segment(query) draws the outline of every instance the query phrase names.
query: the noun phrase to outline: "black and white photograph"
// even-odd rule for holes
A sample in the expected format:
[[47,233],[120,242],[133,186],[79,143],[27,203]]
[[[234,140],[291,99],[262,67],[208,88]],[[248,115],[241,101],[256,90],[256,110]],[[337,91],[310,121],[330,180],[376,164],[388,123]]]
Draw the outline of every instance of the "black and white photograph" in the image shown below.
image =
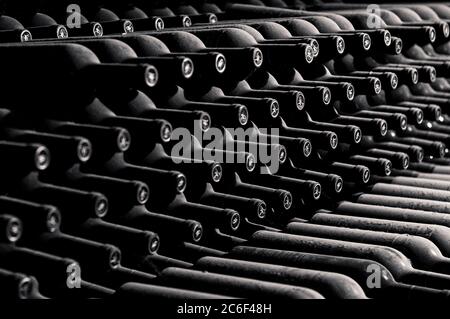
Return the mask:
[[[349,0],[0,0],[0,304],[18,300],[111,301],[139,300],[158,311],[161,318],[273,318],[307,318],[293,299],[325,299],[344,304],[343,299],[405,302],[411,304],[428,300],[448,302],[450,293],[450,2]],[[156,318],[157,311],[149,310],[145,318]],[[324,301],[313,306],[327,309]]]

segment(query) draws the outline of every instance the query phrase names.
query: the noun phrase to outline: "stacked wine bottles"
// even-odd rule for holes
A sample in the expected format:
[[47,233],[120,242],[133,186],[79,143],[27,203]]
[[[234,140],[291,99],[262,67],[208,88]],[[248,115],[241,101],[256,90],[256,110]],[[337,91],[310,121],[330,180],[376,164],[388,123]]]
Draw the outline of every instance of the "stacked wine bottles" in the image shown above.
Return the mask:
[[361,2],[278,0],[180,1],[46,1],[0,0],[0,68],[2,76],[0,113],[0,297],[15,299],[78,298],[245,298],[268,297],[319,299],[325,298],[380,299],[450,299],[450,47],[450,4],[381,4],[369,7]]

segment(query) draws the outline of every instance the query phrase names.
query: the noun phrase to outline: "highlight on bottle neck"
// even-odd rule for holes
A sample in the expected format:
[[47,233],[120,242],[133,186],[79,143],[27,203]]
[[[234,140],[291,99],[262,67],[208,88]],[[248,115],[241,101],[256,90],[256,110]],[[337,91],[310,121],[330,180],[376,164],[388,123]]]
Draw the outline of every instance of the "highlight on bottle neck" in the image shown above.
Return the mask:
[[334,189],[336,193],[341,193],[343,189],[344,183],[342,178],[340,177],[339,177],[335,180],[334,185]]
[[56,30],[57,38],[60,39],[68,38],[69,34],[67,28],[65,26],[59,25]]
[[283,207],[286,211],[291,209],[293,202],[293,198],[291,193],[287,191],[282,191],[281,194],[280,194],[283,205]]
[[329,140],[329,144],[332,149],[336,149],[338,145],[338,137],[336,133],[332,132],[328,133]]
[[92,146],[89,140],[82,138],[79,142],[77,147],[77,151],[78,159],[82,162],[86,162],[91,158],[92,152]]
[[383,30],[383,39],[386,46],[390,46],[392,41],[392,37],[390,32],[387,30]]
[[448,38],[450,35],[450,28],[448,23],[446,22],[444,22],[440,24],[442,35],[443,33],[444,38]]
[[374,93],[376,94],[380,94],[381,90],[382,90],[382,86],[381,81],[379,78],[373,78],[371,81],[373,84]]
[[279,145],[278,152],[278,159],[281,164],[285,163],[288,157],[287,155],[287,151],[285,146],[281,145]]
[[117,145],[119,150],[123,152],[129,149],[131,142],[131,136],[128,130],[121,128],[120,127],[120,131],[117,137]]
[[253,172],[255,170],[256,166],[256,160],[253,154],[247,154],[246,157],[245,162],[246,168],[248,172]]
[[28,30],[22,30],[22,32],[20,34],[20,38],[21,42],[27,42],[32,40],[32,35],[30,31]]
[[208,20],[210,24],[214,24],[218,22],[218,17],[213,13],[209,13],[207,14],[208,16]]
[[355,143],[360,143],[362,139],[362,132],[360,128],[358,127],[356,127],[353,131],[353,137],[354,137],[353,139]]
[[386,121],[382,119],[377,119],[378,127],[379,125],[380,134],[381,136],[385,136],[387,133],[388,129],[388,125]]
[[238,109],[238,120],[241,125],[244,126],[248,123],[249,117],[249,113],[247,107],[243,105],[240,105]]
[[164,22],[162,18],[158,17],[156,17],[154,21],[155,26],[155,30],[158,31],[159,31],[163,30],[165,26],[164,27]]
[[395,54],[399,55],[402,51],[403,47],[403,42],[401,38],[396,37],[394,37],[391,45],[394,45],[394,48]]
[[92,34],[96,37],[102,37],[104,32],[103,27],[100,23],[94,23],[92,27]]
[[369,182],[371,173],[370,172],[369,168],[365,167],[362,167],[362,181],[365,185],[366,184]]
[[189,58],[184,58],[181,64],[181,68],[182,74],[185,79],[187,79],[191,78],[194,73],[194,65],[193,61]]
[[148,246],[149,251],[151,254],[155,253],[159,250],[160,244],[160,240],[159,236],[155,235],[149,240],[149,248]]
[[113,269],[114,269],[120,266],[121,259],[121,255],[120,251],[116,248],[112,246],[110,246],[109,262],[109,266]]
[[61,223],[61,215],[59,211],[56,207],[45,205],[45,209],[47,210],[47,216],[46,221],[47,231],[51,233],[58,231],[60,227]]
[[384,167],[384,171],[386,176],[389,176],[392,172],[392,162],[390,161],[386,161]]
[[213,163],[211,169],[211,176],[213,181],[216,182],[216,183],[221,181],[223,173],[223,169],[221,164],[219,163]]
[[176,185],[177,191],[178,193],[182,193],[185,191],[187,184],[187,180],[185,175],[181,173],[178,173],[176,176]]
[[142,205],[146,203],[148,201],[150,192],[149,188],[145,183],[139,182],[136,185],[137,202]]
[[303,152],[303,156],[305,157],[309,157],[311,155],[312,151],[312,145],[310,141],[308,140],[307,140],[303,142],[303,149],[302,147]]
[[257,217],[260,219],[265,219],[267,215],[267,205],[262,201],[255,201],[255,204],[257,213]]
[[417,69],[415,68],[408,68],[408,73],[410,74],[412,83],[415,84],[417,84],[419,80],[419,74]]
[[172,126],[169,124],[171,123],[166,122],[161,125],[160,132],[160,137],[162,142],[166,143],[170,141],[172,133]]
[[348,100],[351,101],[354,99],[355,95],[355,89],[353,85],[354,84],[348,83],[346,83],[346,95]]
[[201,224],[197,222],[195,222],[192,227],[192,240],[195,242],[199,242],[203,236],[203,228]]
[[100,194],[96,193],[95,196],[95,202],[94,206],[95,208],[95,212],[96,216],[100,218],[104,217],[107,213],[109,209],[109,205],[108,201],[106,197]]
[[11,217],[8,222],[7,226],[6,227],[6,239],[11,243],[17,242],[21,237],[22,235],[22,231],[23,229],[21,221],[17,218],[15,217]]
[[331,92],[329,88],[325,87],[322,90],[322,101],[325,105],[329,105],[331,101]]
[[202,132],[207,132],[211,127],[211,118],[209,114],[205,112],[202,112],[202,114],[200,117],[200,127]]
[[312,182],[310,187],[312,195],[312,196],[314,200],[318,200],[321,196],[321,185],[319,183],[315,182],[313,184]]
[[398,78],[397,74],[393,73],[391,73],[390,76],[390,83],[391,89],[394,89],[395,90],[398,86],[399,81]]
[[371,48],[372,42],[370,35],[366,33],[363,33],[362,40],[363,49],[366,51],[367,51]]
[[428,26],[427,28],[426,26],[428,37],[429,37],[429,41],[432,43],[434,43],[436,41],[436,37],[437,35],[436,31],[434,27]]
[[273,119],[274,117],[274,119],[278,117],[280,112],[280,108],[279,104],[276,100],[272,100],[270,104],[270,114]]
[[32,293],[34,285],[30,277],[23,277],[18,284],[17,293],[18,300],[19,299],[28,299]]
[[263,63],[264,59],[262,51],[258,48],[254,48],[253,53],[253,62],[255,66],[259,68]]
[[307,45],[305,49],[305,60],[309,65],[314,59],[314,51],[311,45]]
[[46,146],[39,145],[35,151],[34,160],[36,169],[41,171],[47,169],[50,164],[50,153]]
[[230,222],[231,230],[235,231],[239,228],[241,221],[241,219],[239,213],[235,212],[231,210],[228,211],[232,212]]
[[226,59],[224,55],[220,53],[216,55],[215,63],[215,67],[219,74],[220,73],[224,73],[226,69]]
[[437,78],[437,73],[435,68],[431,66],[428,66],[429,72],[430,82],[435,82]]
[[305,97],[303,93],[299,91],[296,94],[296,105],[298,110],[303,110],[305,106]]
[[151,65],[147,65],[144,74],[145,78],[145,82],[148,87],[153,87],[157,84],[159,77],[158,71],[155,67]]
[[134,30],[134,26],[132,22],[129,20],[124,20],[123,25],[123,29],[124,33],[132,33],[136,30]]
[[192,26],[192,22],[189,16],[183,16],[182,19],[182,23],[183,27],[188,27]]
[[342,54],[345,50],[346,44],[345,46],[345,41],[341,36],[337,36],[336,43],[337,52],[340,54]]

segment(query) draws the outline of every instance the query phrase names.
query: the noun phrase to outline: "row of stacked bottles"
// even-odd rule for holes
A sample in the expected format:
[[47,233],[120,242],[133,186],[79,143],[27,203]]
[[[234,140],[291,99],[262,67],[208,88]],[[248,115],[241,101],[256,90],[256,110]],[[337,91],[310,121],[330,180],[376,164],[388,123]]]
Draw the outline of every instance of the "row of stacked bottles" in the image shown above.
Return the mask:
[[390,4],[368,9],[366,4],[331,2],[310,4],[297,1],[265,0],[170,3],[162,1],[104,1],[81,1],[75,6],[68,1],[2,1],[0,21],[0,65],[2,80],[0,99],[0,231],[0,296],[10,298],[94,298],[125,297],[207,298],[266,297],[299,298],[450,298],[450,203],[450,162],[447,146],[450,142],[450,55],[449,36],[450,7],[446,4]]

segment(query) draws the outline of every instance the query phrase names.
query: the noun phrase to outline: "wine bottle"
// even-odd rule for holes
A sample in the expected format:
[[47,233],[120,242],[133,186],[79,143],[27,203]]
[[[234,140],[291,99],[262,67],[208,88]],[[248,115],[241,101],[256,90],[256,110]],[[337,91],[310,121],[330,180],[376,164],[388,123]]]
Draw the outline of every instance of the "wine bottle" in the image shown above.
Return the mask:
[[200,285],[204,291],[211,292],[216,292],[220,291],[227,294],[239,297],[259,296],[292,298],[307,299],[320,299],[324,297],[314,290],[297,286],[276,283],[227,275],[223,275],[215,273],[210,273],[198,271],[171,267],[163,270],[159,281],[165,285],[173,286],[181,288],[186,288],[190,287],[194,284]]
[[223,208],[230,208],[235,210],[241,214],[242,216],[254,221],[260,221],[266,218],[267,210],[267,205],[263,200],[254,198],[249,198],[233,195],[223,193],[215,191],[209,183],[206,190],[199,199],[199,202],[206,205],[210,205]]
[[[94,157],[104,157],[116,152],[126,151],[129,147],[131,138],[130,134],[126,129],[118,127],[106,127],[104,126],[46,119],[39,117],[30,118],[23,114],[4,109],[1,109],[1,120],[9,136],[18,136],[15,138],[40,139],[48,145],[54,145],[56,155],[61,156],[59,148],[66,150],[68,153],[72,153],[61,140],[65,141],[69,137],[80,140],[80,137],[87,138],[87,142],[78,147],[83,151],[78,156],[84,161],[90,159],[92,152],[90,145],[95,148]],[[71,147],[76,148],[75,142],[70,140],[66,143],[70,145],[75,144]],[[41,135],[33,130],[50,134]],[[75,156],[74,162],[78,162],[76,159],[76,153]]]
[[446,213],[450,210],[446,202],[442,202],[440,201],[423,199],[392,196],[369,194],[356,194],[355,197],[355,202],[364,204],[381,205],[393,207],[397,207],[411,209],[416,209],[428,211],[433,211],[442,213]]
[[49,174],[41,175],[41,180],[45,182],[54,183],[86,191],[93,191],[102,193],[107,197],[113,206],[118,206],[122,208],[137,205],[145,204],[149,198],[149,187],[144,183],[139,181],[122,179],[93,174],[88,174],[81,171],[79,166],[76,165],[62,175],[60,174]]
[[201,187],[205,182],[218,183],[222,180],[222,173],[223,169],[220,163],[209,160],[199,160],[191,158],[172,156],[167,154],[161,146],[156,146],[152,152],[141,157],[128,157],[127,159],[131,162],[139,165],[171,170],[178,170],[184,174],[191,182],[193,187]]
[[283,146],[285,147],[290,159],[300,164],[304,159],[308,159],[312,152],[312,144],[308,139],[304,138],[297,138],[277,135],[275,138],[273,135],[263,133],[255,124],[251,131],[251,138],[256,140],[263,141],[271,141],[275,139]]
[[34,277],[25,275],[25,274],[9,271],[4,269],[0,269],[0,281],[2,284],[0,290],[0,297],[7,299],[46,299],[40,295],[38,288],[38,282]]
[[[59,186],[41,182],[36,174],[30,174],[21,181],[17,181],[15,186],[10,188],[8,195],[15,196],[27,200],[35,201],[44,204],[50,204],[58,207],[66,220],[74,222],[81,221],[89,217],[102,217],[106,215],[108,211],[108,199],[103,195],[96,192],[88,192]],[[76,207],[72,203],[77,203]]]
[[287,190],[294,194],[294,198],[297,202],[296,205],[301,205],[303,200],[307,203],[311,203],[318,200],[321,196],[321,184],[313,180],[303,180],[291,177],[287,177],[282,175],[275,175],[268,173],[258,175],[249,177],[245,176],[241,176],[246,181],[254,182],[263,186],[269,187],[274,186]]
[[[75,164],[85,162],[89,160],[92,153],[91,143],[87,139],[80,137],[72,137],[48,133],[43,133],[30,130],[24,130],[9,128],[4,128],[0,134],[7,139],[19,142],[32,143],[37,143],[46,145],[50,152],[54,161],[54,164],[52,168],[65,168]],[[45,160],[45,154],[42,153],[40,160]]]
[[430,120],[438,120],[441,115],[441,109],[438,105],[432,104],[425,104],[409,102],[402,102],[398,105],[409,107],[416,107],[422,110],[424,114],[424,118]]
[[364,151],[363,154],[366,155],[373,157],[385,158],[391,161],[393,168],[400,169],[406,169],[409,167],[410,163],[410,159],[408,155],[408,154],[401,152],[394,152],[392,151],[375,148],[371,148]]
[[357,116],[369,118],[379,118],[385,120],[389,127],[394,130],[403,131],[407,130],[408,126],[408,120],[405,114],[397,113],[393,113],[371,110],[364,110],[353,113],[356,117]]
[[150,188],[149,196],[150,194],[149,201],[156,200],[159,202],[163,203],[167,201],[171,201],[173,197],[185,190],[187,181],[185,175],[177,171],[171,171],[160,169],[140,166],[131,164],[124,160],[123,154],[117,153],[105,162],[97,163],[85,168],[85,172],[90,173],[94,173],[118,178],[133,179],[146,183]]
[[23,230],[22,222],[18,218],[11,215],[3,214],[0,217],[0,229],[2,229],[1,234],[0,241],[4,243],[13,243],[19,240],[22,235],[22,228]]
[[[62,97],[73,93],[75,97],[64,110],[66,118],[69,112],[80,112],[80,105],[93,104],[93,88],[129,88],[135,86],[140,89],[154,86],[157,81],[156,69],[148,65],[142,65],[100,64],[98,58],[88,49],[80,45],[67,43],[61,44],[47,44],[26,46],[6,46],[2,50],[9,63],[2,66],[6,76],[11,76],[7,89],[8,93],[3,96],[2,100],[12,108],[19,106],[33,105],[40,100],[44,106],[39,111],[44,113],[49,112],[62,114],[62,110],[55,105],[60,105]],[[22,82],[24,74],[30,74],[30,82],[35,74],[39,74],[39,81],[36,77],[36,85],[30,88],[29,94],[17,97],[17,81]],[[50,67],[56,61],[58,56],[67,62],[64,67]],[[30,53],[33,58],[27,60],[23,60],[24,55],[30,57]],[[31,101],[31,95],[34,102]]]
[[[350,277],[357,281],[364,290],[368,297],[377,298],[388,298],[395,295],[398,298],[404,298],[406,299],[419,297],[435,297],[440,296],[445,299],[445,294],[438,290],[423,287],[404,284],[397,281],[386,267],[379,263],[372,260],[368,260],[357,258],[326,255],[314,253],[297,252],[246,246],[239,246],[230,251],[230,256],[239,260],[245,260],[283,265],[305,269],[318,269],[333,272],[337,271]],[[378,289],[370,289],[367,285],[367,270],[372,268],[377,269],[381,269],[380,284]]]
[[412,267],[410,260],[403,254],[397,250],[392,248],[380,246],[339,240],[279,233],[264,231],[259,231],[253,235],[248,244],[259,247],[304,252],[316,253],[335,256],[337,253],[340,256],[358,258],[368,258],[384,265],[393,275],[398,281],[410,284],[417,285],[439,289],[444,289],[449,286],[449,282],[446,282],[450,277],[447,275],[418,270]]
[[70,29],[70,36],[77,37],[89,36],[98,37],[102,37],[104,33],[104,30],[103,25],[97,22],[87,22],[79,24],[79,27]]
[[329,226],[315,225],[304,223],[289,223],[286,228],[287,232],[294,234],[316,237],[314,236],[336,239],[340,239],[379,245],[383,245],[397,249],[407,255],[418,268],[433,271],[444,274],[449,274],[445,269],[445,265],[448,261],[448,258],[444,257],[436,245],[429,240],[418,236],[410,236],[402,234],[393,234],[382,232],[345,228]]
[[306,112],[302,112],[301,114],[298,114],[299,119],[298,119],[302,126],[306,128],[321,129],[333,131],[339,136],[339,140],[345,143],[352,144],[359,144],[362,138],[362,134],[361,130],[358,126],[352,125],[344,125],[340,124],[317,121],[313,120],[311,115]]
[[[49,205],[24,200],[8,196],[0,196],[0,205],[3,215],[2,219],[5,224],[6,230],[5,235],[8,240],[13,242],[16,241],[21,237],[32,237],[42,233],[48,232],[51,233],[59,230],[61,222],[61,213],[56,207]],[[23,233],[22,225],[27,230]],[[7,216],[13,216],[12,219]]]
[[258,98],[266,97],[273,98],[279,102],[280,109],[284,109],[291,110],[296,109],[300,111],[304,108],[305,101],[305,97],[302,91],[296,90],[285,90],[263,89],[255,89],[251,88],[248,82],[244,81],[240,81],[235,88],[233,88],[230,94],[235,95],[239,95],[253,97],[260,97]]
[[[41,171],[47,169],[50,164],[50,152],[45,146],[38,144],[25,143],[6,141],[0,141],[0,148],[3,155],[0,160],[1,164],[0,166],[9,170],[18,171],[18,172],[27,174],[31,171]],[[6,171],[3,168],[2,171]]]
[[62,233],[54,233],[49,235],[47,234],[40,236],[36,242],[30,245],[48,252],[60,255],[69,255],[78,260],[83,268],[83,276],[88,280],[97,282],[108,288],[113,288],[129,281],[150,282],[155,276],[125,267],[121,265],[121,252],[117,247],[77,237]]
[[394,105],[396,106],[386,105],[379,105],[371,107],[371,110],[392,113],[399,113],[403,114],[407,116],[407,121],[411,123],[418,124],[422,124],[424,119],[424,113],[421,108],[413,107],[400,106]]
[[339,175],[346,181],[350,181],[359,185],[363,185],[367,184],[370,180],[371,172],[367,166],[350,164],[343,162],[339,162],[321,162],[320,164],[313,162],[308,163],[308,168]]
[[133,24],[134,29],[136,32],[141,31],[160,31],[164,29],[165,27],[164,20],[160,17],[155,16],[149,17],[137,17],[130,14],[123,16],[130,20]]
[[277,213],[281,215],[288,213],[292,207],[293,200],[292,195],[288,190],[282,189],[277,189],[270,187],[266,187],[254,184],[251,184],[243,182],[238,175],[233,173],[231,177],[230,175],[227,180],[228,185],[225,189],[227,193],[230,193],[235,195],[248,197],[251,198],[264,198],[269,209],[273,209]]
[[229,209],[223,209],[187,201],[183,196],[178,196],[170,203],[164,207],[157,207],[158,204],[152,205],[147,205],[150,209],[154,209],[156,212],[160,211],[172,216],[185,219],[190,219],[199,220],[204,225],[208,225],[208,227],[220,228],[225,231],[235,232],[239,227],[241,219],[239,212]]
[[[200,241],[203,235],[203,228],[201,224],[195,220],[185,219],[168,215],[164,213],[161,214],[148,211],[143,205],[138,205],[127,211],[112,209],[106,220],[126,226],[157,233],[162,239],[164,243],[181,241],[196,242]],[[173,232],[177,233],[176,237],[173,236]]]
[[19,29],[15,30],[0,30],[0,40],[2,43],[13,42],[27,42],[33,40],[32,35],[30,31],[26,29]]
[[436,225],[429,225],[417,223],[406,222],[402,222],[390,220],[376,219],[357,217],[336,215],[332,214],[317,213],[312,217],[311,221],[316,224],[334,226],[363,229],[393,233],[409,234],[414,236],[418,236],[429,239],[431,241],[440,249],[445,256],[448,256],[449,252],[445,244],[444,244],[447,240],[448,234],[445,227]]
[[361,149],[379,148],[390,151],[398,152],[402,152],[406,153],[409,157],[411,162],[421,162],[424,158],[424,152],[423,148],[417,145],[411,145],[398,142],[389,142],[375,141],[372,137],[368,137],[364,136],[362,140],[360,145]]
[[339,175],[333,174],[329,174],[318,171],[309,170],[298,167],[290,161],[288,164],[281,167],[280,174],[288,176],[305,180],[313,180],[319,182],[322,186],[323,192],[330,196],[334,196],[338,195],[342,191],[344,184],[343,179]]
[[325,150],[334,150],[338,145],[338,136],[332,131],[320,131],[295,127],[288,126],[284,120],[281,117],[279,121],[280,125],[280,133],[285,136],[292,137],[301,137],[310,139],[313,144]]
[[126,283],[121,286],[115,291],[114,297],[119,299],[124,298],[131,298],[135,299],[146,298],[162,298],[160,297],[166,298],[177,299],[181,298],[183,299],[188,298],[211,299],[229,299],[230,297],[220,294],[216,294],[201,292],[190,289],[186,289],[174,288],[162,286],[146,284],[136,283]]
[[[60,257],[37,250],[10,245],[0,244],[0,254],[2,257],[0,263],[1,268],[11,271],[16,271],[27,274],[36,278],[39,283],[40,291],[46,296],[51,297],[55,297],[64,292],[71,290],[68,286],[76,287],[81,279],[81,269],[78,263],[72,259]],[[34,265],[40,265],[38,268]]]
[[196,268],[210,272],[232,275],[255,279],[287,284],[293,284],[316,290],[326,298],[340,298],[344,299],[348,298],[365,299],[366,297],[361,287],[352,279],[341,274],[326,272],[320,272],[313,270],[301,269],[290,267],[239,260],[228,259],[217,257],[204,257],[197,261]]
[[72,231],[70,233],[81,235],[85,238],[107,244],[111,244],[115,245],[124,252],[133,254],[142,255],[152,254],[157,252],[160,244],[160,240],[157,234],[149,231],[145,231],[108,222],[102,220],[97,218],[92,218],[87,220],[81,225]]

